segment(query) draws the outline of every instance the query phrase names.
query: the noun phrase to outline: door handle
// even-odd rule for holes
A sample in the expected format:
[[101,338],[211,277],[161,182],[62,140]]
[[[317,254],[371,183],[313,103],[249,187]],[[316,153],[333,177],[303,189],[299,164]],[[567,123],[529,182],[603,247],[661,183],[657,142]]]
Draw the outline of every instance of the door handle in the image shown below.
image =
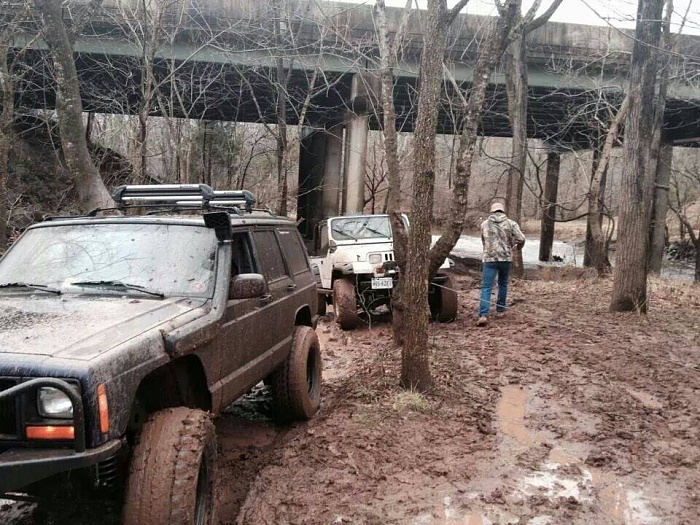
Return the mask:
[[290,291],[292,291],[296,289],[297,287],[297,285],[295,284],[290,284],[287,286],[287,290]]
[[267,304],[271,302],[273,298],[272,294],[266,294],[260,297],[260,303],[263,304]]

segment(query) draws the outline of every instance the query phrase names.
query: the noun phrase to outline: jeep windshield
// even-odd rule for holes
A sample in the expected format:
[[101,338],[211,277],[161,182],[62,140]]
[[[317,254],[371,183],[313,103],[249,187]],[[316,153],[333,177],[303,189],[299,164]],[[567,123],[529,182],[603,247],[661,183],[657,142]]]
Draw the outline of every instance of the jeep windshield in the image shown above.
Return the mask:
[[101,224],[70,224],[35,228],[26,232],[0,261],[0,294],[10,289],[16,294],[23,289],[10,286],[3,288],[2,284],[17,283],[32,283],[30,290],[39,286],[59,290],[63,293],[136,295],[146,297],[178,296],[211,297],[214,285],[217,241],[213,230],[203,227],[167,224],[105,223]]
[[388,216],[357,216],[355,217],[348,217],[336,218],[331,220],[331,237],[337,241],[353,240],[386,239],[392,240],[392,233]]

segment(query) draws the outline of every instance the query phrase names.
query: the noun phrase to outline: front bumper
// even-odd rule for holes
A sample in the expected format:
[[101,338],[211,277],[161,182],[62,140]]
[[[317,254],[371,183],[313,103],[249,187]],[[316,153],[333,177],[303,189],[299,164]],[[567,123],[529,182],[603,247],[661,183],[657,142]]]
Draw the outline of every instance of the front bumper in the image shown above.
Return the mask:
[[115,454],[121,446],[122,442],[116,439],[94,448],[79,452],[69,449],[56,449],[38,448],[34,449],[22,448],[13,448],[0,453],[0,494],[18,490],[32,483],[62,472],[88,467],[96,464]]

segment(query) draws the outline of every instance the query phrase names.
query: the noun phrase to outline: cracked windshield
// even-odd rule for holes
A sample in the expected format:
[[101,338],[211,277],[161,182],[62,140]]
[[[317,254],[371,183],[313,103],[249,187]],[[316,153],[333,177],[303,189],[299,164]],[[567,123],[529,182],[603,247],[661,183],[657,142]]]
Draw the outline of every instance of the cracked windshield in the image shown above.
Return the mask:
[[47,286],[65,293],[143,292],[157,295],[207,297],[211,295],[214,282],[216,240],[214,231],[203,227],[157,224],[104,224],[60,226],[40,228],[28,231],[0,263],[0,286],[11,284],[27,284]]

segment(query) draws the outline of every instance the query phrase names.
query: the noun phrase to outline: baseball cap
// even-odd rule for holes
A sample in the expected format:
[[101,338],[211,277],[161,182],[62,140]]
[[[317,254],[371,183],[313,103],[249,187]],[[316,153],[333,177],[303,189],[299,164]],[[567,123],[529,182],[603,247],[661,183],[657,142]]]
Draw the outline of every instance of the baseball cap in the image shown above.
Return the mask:
[[496,202],[491,205],[490,209],[490,213],[494,213],[499,211],[501,212],[505,212],[505,207],[503,203],[500,202]]

